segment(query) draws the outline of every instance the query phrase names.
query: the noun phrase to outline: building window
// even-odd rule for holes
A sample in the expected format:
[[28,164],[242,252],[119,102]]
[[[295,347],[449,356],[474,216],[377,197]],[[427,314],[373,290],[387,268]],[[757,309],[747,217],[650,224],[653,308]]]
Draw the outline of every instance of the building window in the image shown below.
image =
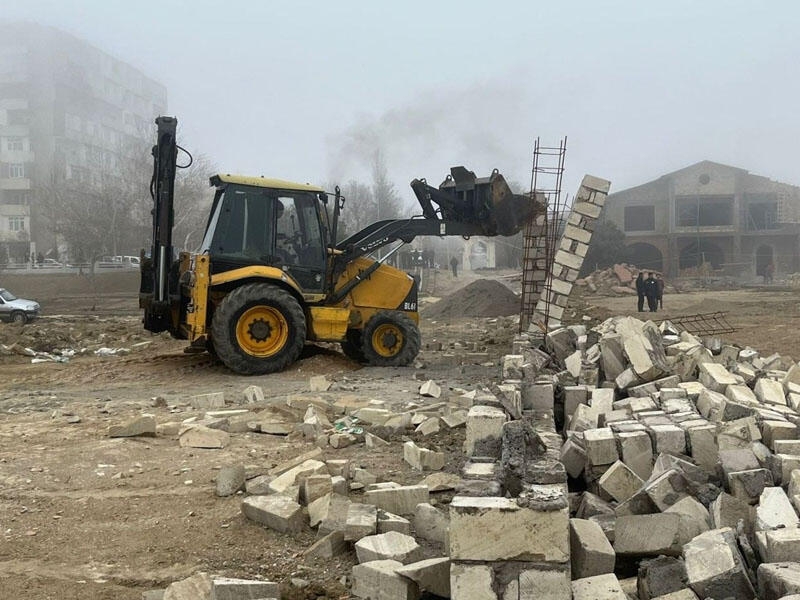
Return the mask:
[[8,137],[7,140],[7,151],[23,151],[23,138],[19,137]]
[[27,125],[29,122],[29,114],[27,109],[7,109],[7,125]]
[[21,216],[12,216],[8,218],[9,230],[14,232],[25,231],[25,217]]
[[0,203],[8,205],[25,205],[29,204],[30,192],[18,190],[6,190],[2,192],[2,200]]
[[727,197],[701,197],[682,197],[676,198],[676,226],[681,227],[698,227],[729,226],[733,225],[733,198]]
[[626,206],[624,209],[624,227],[625,231],[655,231],[655,225],[654,206]]
[[9,166],[9,177],[13,179],[16,178],[25,178],[25,171],[24,164],[20,163],[10,163]]
[[752,203],[747,206],[747,219],[746,228],[749,230],[767,230],[779,228],[778,219],[778,202],[764,202],[762,203]]

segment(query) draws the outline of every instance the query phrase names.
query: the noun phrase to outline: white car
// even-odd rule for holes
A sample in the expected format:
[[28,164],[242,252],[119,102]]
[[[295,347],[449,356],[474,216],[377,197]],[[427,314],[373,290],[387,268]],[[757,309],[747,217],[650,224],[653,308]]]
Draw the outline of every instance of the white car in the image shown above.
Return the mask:
[[21,324],[23,324],[34,319],[38,316],[40,309],[40,305],[36,302],[16,297],[5,289],[0,288],[0,320]]

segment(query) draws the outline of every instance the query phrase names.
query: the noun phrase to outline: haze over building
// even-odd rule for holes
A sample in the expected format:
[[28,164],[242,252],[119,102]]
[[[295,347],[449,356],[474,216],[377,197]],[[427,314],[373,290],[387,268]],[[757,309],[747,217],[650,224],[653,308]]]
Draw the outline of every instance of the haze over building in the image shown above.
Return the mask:
[[76,37],[54,28],[30,23],[3,23],[0,41],[0,262],[26,262],[33,252],[55,257],[64,249],[48,228],[49,218],[58,219],[58,215],[46,215],[41,199],[67,182],[87,186],[97,185],[104,173],[112,173],[119,167],[132,141],[151,143],[152,119],[167,109],[167,91],[165,87],[133,66]]

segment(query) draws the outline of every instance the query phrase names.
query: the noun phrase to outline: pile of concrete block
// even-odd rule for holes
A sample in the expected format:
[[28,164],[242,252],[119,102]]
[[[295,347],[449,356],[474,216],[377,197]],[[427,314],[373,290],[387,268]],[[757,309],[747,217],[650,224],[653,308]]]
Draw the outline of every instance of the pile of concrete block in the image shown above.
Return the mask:
[[[550,401],[564,437],[558,454],[567,474],[569,492],[572,590],[574,598],[777,598],[800,591],[800,436],[800,364],[776,354],[764,357],[753,349],[694,336],[665,322],[657,324],[619,316],[590,329],[581,325],[553,328],[542,339],[530,333],[515,340],[523,408],[547,409]],[[611,581],[615,573],[629,574],[638,568],[638,577]]]

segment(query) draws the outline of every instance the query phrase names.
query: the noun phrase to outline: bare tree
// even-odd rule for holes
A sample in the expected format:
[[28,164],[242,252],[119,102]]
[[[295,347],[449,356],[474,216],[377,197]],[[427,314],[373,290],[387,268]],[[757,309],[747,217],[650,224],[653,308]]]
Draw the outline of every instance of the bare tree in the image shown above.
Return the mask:
[[[41,211],[49,217],[49,228],[68,248],[70,259],[74,262],[89,262],[92,266],[102,255],[138,254],[140,249],[149,247],[151,240],[153,202],[149,192],[153,165],[150,145],[142,139],[131,136],[125,139],[113,153],[99,150],[93,153],[87,168],[72,168],[72,176],[42,189],[39,200]],[[215,168],[206,156],[198,155],[188,169],[178,169],[175,191],[175,245],[186,250],[191,243],[198,244],[208,215],[208,208],[212,195],[208,188],[208,178]]]

